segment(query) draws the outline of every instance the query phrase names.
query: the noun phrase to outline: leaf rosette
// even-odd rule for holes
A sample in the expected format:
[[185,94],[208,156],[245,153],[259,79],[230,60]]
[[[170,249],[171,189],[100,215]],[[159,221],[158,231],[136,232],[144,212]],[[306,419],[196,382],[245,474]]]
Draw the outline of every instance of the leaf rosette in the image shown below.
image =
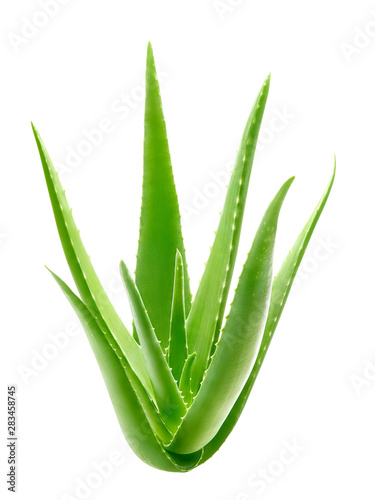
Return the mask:
[[186,472],[205,462],[221,447],[240,417],[263,362],[308,243],[328,198],[334,179],[335,171],[322,197],[277,273],[273,279],[273,255],[279,214],[284,200],[294,178],[287,180],[276,194],[263,216],[242,270],[228,316],[224,316],[238,249],[247,193],[257,141],[270,85],[270,76],[265,80],[256,99],[245,127],[232,174],[219,224],[203,275],[193,300],[190,288],[187,264],[181,229],[180,215],[158,82],[151,45],[147,53],[143,185],[139,240],[135,275],[134,279],[123,261],[119,265],[131,308],[134,323],[131,333],[125,326],[106,295],[83,244],[57,173],[37,130],[33,127],[61,243],[79,294],[75,294],[57,275],[52,274],[81,321],[101,371],[122,430],[130,446],[145,463],[162,470],[177,472]]

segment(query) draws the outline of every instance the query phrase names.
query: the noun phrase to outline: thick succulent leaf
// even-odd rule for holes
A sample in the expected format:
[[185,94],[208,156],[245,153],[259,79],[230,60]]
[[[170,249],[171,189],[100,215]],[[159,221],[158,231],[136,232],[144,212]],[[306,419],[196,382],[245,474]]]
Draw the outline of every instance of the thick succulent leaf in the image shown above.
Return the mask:
[[255,364],[247,381],[231,411],[218,432],[215,436],[204,448],[204,452],[201,464],[209,459],[221,446],[230,434],[242,413],[262,365],[280,318],[297,272],[314,230],[327,201],[335,178],[336,162],[335,160],[335,167],[330,181],[323,195],[305,226],[287,256],[274,280],[272,288],[269,311],[260,348],[257,357]]
[[169,365],[176,381],[179,381],[181,376],[182,370],[187,357],[187,344],[185,324],[184,289],[184,274],[182,257],[179,251],[177,250],[176,254],[174,282],[171,317],[170,324],[170,333],[169,344],[167,353]]
[[135,278],[136,283],[144,302],[157,336],[161,343],[163,350],[167,349],[169,338],[170,317],[172,301],[176,247],[180,251],[183,260],[185,273],[185,306],[187,314],[190,309],[191,299],[185,254],[180,223],[180,216],[176,191],[173,176],[165,122],[162,109],[160,92],[151,45],[149,45],[147,56],[144,149],[144,164],[142,202],[140,222],[140,232]]
[[229,185],[224,207],[209,258],[189,315],[187,321],[188,353],[197,352],[192,374],[192,384],[193,392],[196,393],[208,363],[212,348],[216,344],[221,328],[226,303],[237,253],[248,187],[255,151],[258,136],[269,90],[270,76],[264,83],[255,102],[246,125]]
[[170,430],[174,432],[180,423],[182,417],[186,412],[186,408],[182,397],[167,361],[166,356],[161,347],[160,342],[157,338],[141,297],[128,269],[123,261],[121,261],[120,268],[121,273],[128,296],[133,318],[140,342],[141,347],[144,354],[149,375],[154,389],[157,405],[165,423]]
[[141,383],[138,378],[128,364],[126,363],[123,365],[126,369],[127,376],[140,403],[151,427],[156,436],[163,442],[169,442],[171,438],[171,433],[167,428],[158,409]]
[[235,403],[254,365],[262,337],[267,314],[272,282],[272,271],[273,253],[279,213],[286,194],[294,178],[290,178],[281,188],[267,209],[255,237],[239,280],[232,305],[216,349],[199,391],[168,448],[177,453],[191,453],[203,447],[216,435]]
[[[124,434],[128,442],[137,455],[147,464],[159,469],[172,472],[187,472],[199,465],[203,453],[202,449],[190,454],[184,454],[172,453],[165,449],[163,442],[167,438],[167,434],[164,435],[163,440],[159,439],[159,435],[155,434],[151,425],[150,427],[149,417],[147,421],[139,410],[139,418],[134,420],[134,424],[138,423],[139,427],[135,431],[137,432],[136,443],[133,442],[134,432],[129,440],[123,427],[121,426]],[[145,409],[144,405],[138,397],[139,406],[138,410]],[[126,367],[126,372],[130,381],[132,380],[129,370],[131,371],[130,367]],[[142,435],[148,436],[149,434],[150,438],[145,445]],[[138,390],[134,392],[139,396]],[[134,444],[138,447],[134,449]]]
[[[82,301],[75,295],[61,278],[47,268],[56,281],[74,309],[82,324],[86,332],[94,332],[97,336],[101,335],[102,339],[109,345],[117,357],[124,369],[127,368],[128,378],[144,410],[148,420],[155,433],[164,441],[168,441],[171,436],[168,430],[165,426],[157,409],[147,392],[129,365],[120,348],[111,334],[103,332],[99,327],[95,319]],[[101,366],[101,358],[100,353],[96,353],[94,350],[99,366]]]
[[196,352],[189,354],[184,364],[180,381],[179,387],[183,396],[185,402],[187,406],[191,405],[193,399],[193,395],[191,385],[191,374],[192,366],[196,356]]
[[[108,338],[108,334],[103,333],[95,319],[85,305],[60,278],[52,273],[54,277],[74,309],[83,326],[99,366],[123,433],[129,444],[138,457],[147,464],[158,469],[174,472],[182,472],[190,470],[198,463],[202,453],[201,449],[194,455],[181,456],[167,452],[153,430],[145,413],[150,413],[150,408],[145,408],[140,395],[137,390],[141,385],[120,351]],[[157,419],[154,411],[153,422]],[[163,422],[159,421],[157,426],[161,426]]]
[[41,159],[47,186],[62,246],[73,277],[82,299],[98,322],[99,326],[103,331],[110,332],[122,350],[131,366],[149,393],[153,396],[153,391],[142,351],[137,343],[126,329],[107,296],[95,272],[90,259],[84,247],[72,215],[72,211],[69,206],[58,176],[47,151],[36,128],[32,125],[33,130]]

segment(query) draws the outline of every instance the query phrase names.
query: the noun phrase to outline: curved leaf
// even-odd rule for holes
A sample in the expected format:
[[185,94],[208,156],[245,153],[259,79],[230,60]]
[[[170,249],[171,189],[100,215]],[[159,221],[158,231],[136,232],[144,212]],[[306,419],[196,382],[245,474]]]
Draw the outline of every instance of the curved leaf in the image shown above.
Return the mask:
[[[220,331],[237,253],[248,187],[255,151],[258,136],[269,90],[270,77],[268,77],[262,87],[254,104],[244,131],[240,147],[228,189],[224,207],[209,258],[190,312],[187,321],[188,352],[197,352],[192,373],[192,388],[194,395],[197,392],[208,363],[211,350],[217,341]],[[209,295],[210,301],[206,300]]]
[[208,368],[199,391],[168,448],[172,451],[180,453],[191,453],[205,446],[217,433],[230,412],[249,375],[254,364],[262,337],[267,314],[272,281],[272,269],[273,253],[279,213],[285,197],[294,178],[290,178],[281,188],[269,206],[261,222],[242,272],[231,308],[212,360]]
[[165,450],[161,442],[155,434],[145,413],[144,408],[131,382],[135,383],[135,375],[118,350],[111,344],[86,306],[59,277],[51,273],[65,294],[78,316],[83,326],[99,366],[123,433],[128,443],[139,458],[149,465],[158,469],[173,472],[184,472],[189,470],[199,463],[202,453],[202,449],[194,454],[181,456],[177,454],[171,454]]
[[196,353],[191,353],[186,360],[183,368],[180,382],[179,387],[182,393],[185,402],[187,406],[191,405],[193,399],[193,395],[191,387],[191,374],[192,366],[196,357]]
[[89,257],[84,247],[58,176],[47,151],[36,128],[32,125],[33,131],[41,159],[46,182],[62,246],[73,277],[82,299],[97,321],[102,330],[110,333],[116,340],[131,366],[149,393],[154,397],[153,390],[146,366],[143,354],[140,347],[127,330],[109,300],[96,274]]
[[180,224],[180,216],[176,191],[173,176],[165,122],[163,114],[160,92],[151,45],[149,44],[147,53],[144,149],[144,163],[142,201],[138,250],[135,277],[135,281],[141,295],[158,338],[164,351],[168,346],[173,287],[176,248],[181,252],[185,271],[185,304],[186,312],[190,311],[191,296],[187,266]]
[[184,289],[184,273],[182,256],[177,249],[176,253],[175,272],[173,294],[171,319],[170,324],[170,333],[168,351],[168,362],[176,381],[180,380],[181,375],[184,364],[187,357],[187,344],[185,324]]
[[147,312],[141,298],[138,290],[124,262],[122,260],[119,266],[128,296],[136,329],[138,334],[155,394],[157,404],[164,421],[169,429],[174,432],[179,424],[183,415],[186,413],[186,408],[180,392],[167,361],[166,357],[156,336]]
[[269,310],[261,344],[256,361],[249,377],[237,400],[220,429],[213,439],[204,447],[204,451],[201,463],[207,461],[221,446],[230,434],[238,420],[244,408],[260,370],[277,326],[293,283],[295,277],[316,225],[324,208],[332,188],[335,176],[336,166],[336,159],[334,169],[331,179],[320,200],[305,226],[287,256],[274,280],[272,288]]

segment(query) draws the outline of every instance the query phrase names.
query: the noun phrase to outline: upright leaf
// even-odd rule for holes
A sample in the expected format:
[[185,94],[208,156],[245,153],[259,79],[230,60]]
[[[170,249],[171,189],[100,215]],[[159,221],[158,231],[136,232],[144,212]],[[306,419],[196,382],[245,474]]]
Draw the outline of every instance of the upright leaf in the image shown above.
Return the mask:
[[46,182],[62,246],[73,277],[82,299],[90,311],[97,320],[100,327],[103,331],[109,332],[116,340],[132,368],[140,379],[150,395],[154,396],[152,387],[143,355],[140,348],[123,324],[110,301],[97,276],[82,242],[80,235],[73,218],[72,211],[69,206],[58,176],[43,142],[37,130],[32,123],[33,131],[41,159]]
[[168,448],[172,451],[180,453],[191,453],[207,445],[219,430],[235,403],[253,367],[257,355],[263,332],[267,314],[272,281],[272,271],[273,253],[279,213],[286,194],[294,178],[290,178],[281,188],[269,206],[261,222],[242,272],[231,308],[212,360],[208,368],[199,391]]
[[188,407],[191,405],[193,399],[193,395],[191,387],[191,373],[192,367],[196,354],[197,353],[191,353],[187,358],[184,364],[179,385],[182,394],[185,402]]
[[154,432],[146,415],[145,410],[130,380],[134,381],[135,375],[120,353],[109,341],[86,306],[70,289],[60,278],[52,273],[54,277],[76,312],[83,326],[98,363],[124,436],[137,456],[147,464],[158,469],[174,472],[183,472],[189,470],[198,464],[202,454],[202,450],[190,455],[169,454],[163,446],[161,441]]
[[226,303],[237,253],[249,181],[259,132],[269,90],[270,76],[264,83],[255,102],[246,125],[229,185],[224,207],[209,258],[189,315],[187,321],[187,332],[189,353],[193,352],[197,353],[192,374],[192,387],[194,395],[198,390],[203,374],[207,367],[212,347],[216,344],[221,328]]
[[163,350],[167,349],[169,338],[170,315],[172,302],[175,258],[176,248],[181,252],[185,271],[185,306],[187,314],[190,309],[191,298],[185,253],[180,224],[180,216],[169,151],[166,128],[162,108],[160,92],[151,45],[149,44],[147,56],[144,149],[144,164],[142,202],[140,222],[140,233],[136,267],[135,280]]
[[184,273],[182,257],[178,249],[176,253],[175,272],[170,327],[170,334],[168,352],[168,362],[176,381],[180,380],[181,374],[187,355],[187,344],[185,324],[184,290]]
[[159,410],[168,428],[174,432],[179,424],[182,417],[186,412],[186,408],[176,382],[168,365],[166,357],[155,334],[154,329],[136,286],[124,262],[121,262],[120,267],[121,272],[128,296],[136,329],[138,334],[142,350],[144,354],[148,370],[150,376]]
[[305,226],[287,256],[274,280],[272,288],[269,310],[260,348],[254,366],[246,383],[230,412],[220,429],[213,439],[204,447],[204,452],[201,463],[207,461],[221,446],[230,434],[238,420],[244,408],[260,370],[272,339],[283,310],[297,272],[314,230],[327,201],[334,181],[336,168],[336,160],[335,167],[330,181],[323,195]]

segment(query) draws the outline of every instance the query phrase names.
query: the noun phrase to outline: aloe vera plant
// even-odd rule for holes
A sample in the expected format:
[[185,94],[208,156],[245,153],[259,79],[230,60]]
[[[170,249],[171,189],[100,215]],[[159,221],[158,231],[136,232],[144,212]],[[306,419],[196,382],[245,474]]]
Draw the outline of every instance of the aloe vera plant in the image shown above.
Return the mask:
[[122,430],[130,446],[145,463],[162,470],[178,472],[189,471],[208,460],[227,438],[241,414],[263,362],[306,248],[329,195],[334,179],[335,171],[322,197],[273,280],[272,262],[279,211],[294,178],[284,183],[266,210],[243,268],[228,316],[223,319],[236,258],[249,181],[257,140],[269,90],[270,78],[266,79],[257,97],[246,125],[229,185],[224,207],[207,264],[194,299],[191,294],[177,198],[159,89],[152,50],[149,44],[147,55],[143,187],[138,253],[134,279],[123,261],[120,266],[134,321],[132,333],[125,327],[108,298],[95,272],[84,247],[56,171],[37,130],[33,127],[60,239],[80,298],[56,274],[52,274],[81,321],[102,373]]

